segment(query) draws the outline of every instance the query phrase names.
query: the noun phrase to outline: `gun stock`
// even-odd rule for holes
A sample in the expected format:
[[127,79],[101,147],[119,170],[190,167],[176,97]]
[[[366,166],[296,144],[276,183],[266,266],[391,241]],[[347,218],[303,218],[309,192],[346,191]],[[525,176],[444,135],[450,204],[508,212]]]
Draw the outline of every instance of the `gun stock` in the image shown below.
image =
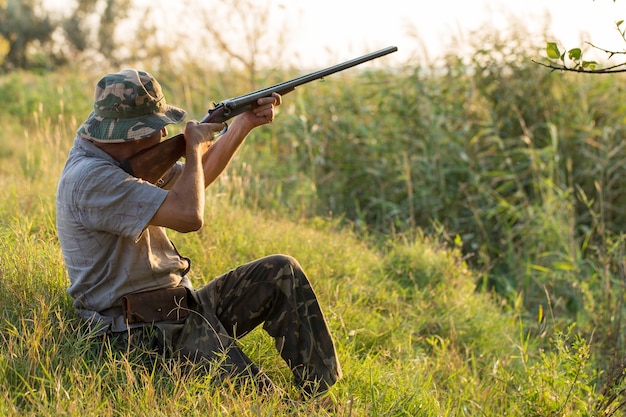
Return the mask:
[[184,135],[181,133],[161,142],[156,145],[141,151],[133,155],[128,159],[124,160],[120,163],[120,167],[129,174],[155,184],[160,180],[167,171],[185,154],[186,144]]
[[[397,51],[397,47],[391,46],[339,64],[284,82],[246,94],[223,101],[208,111],[208,114],[199,122],[204,123],[224,123],[230,119],[255,107],[258,99],[270,96],[275,92],[282,95],[289,93],[299,86],[378,58]],[[186,146],[183,134],[179,134],[151,147],[143,150],[121,162],[120,166],[128,173],[155,184],[185,153]]]

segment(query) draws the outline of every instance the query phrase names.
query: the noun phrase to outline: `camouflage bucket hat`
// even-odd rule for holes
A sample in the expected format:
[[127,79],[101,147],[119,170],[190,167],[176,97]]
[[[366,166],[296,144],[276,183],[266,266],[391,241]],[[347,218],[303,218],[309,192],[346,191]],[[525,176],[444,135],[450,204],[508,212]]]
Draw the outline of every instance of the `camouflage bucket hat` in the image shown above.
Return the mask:
[[126,69],[120,72],[106,75],[97,84],[94,95],[94,106],[93,111],[77,131],[78,135],[85,139],[100,142],[112,143],[133,141],[149,137],[167,125],[182,122],[187,112],[177,107],[167,105],[160,85],[153,76],[148,73],[131,69]]

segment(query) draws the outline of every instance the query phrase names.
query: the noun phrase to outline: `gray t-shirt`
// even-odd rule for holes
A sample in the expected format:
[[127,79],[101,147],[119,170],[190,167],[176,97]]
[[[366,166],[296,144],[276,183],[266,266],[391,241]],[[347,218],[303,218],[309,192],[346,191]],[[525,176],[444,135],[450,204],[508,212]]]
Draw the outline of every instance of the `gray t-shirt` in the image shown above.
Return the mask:
[[126,327],[121,317],[104,317],[99,314],[118,304],[125,294],[181,285],[191,287],[189,280],[184,277],[190,266],[189,260],[178,253],[162,227],[148,226],[149,222],[166,197],[168,191],[125,173],[113,158],[95,145],[77,137],[59,181],[57,190],[56,221],[59,240],[70,280],[68,292],[74,299],[74,306],[82,318],[100,320],[114,331],[121,331]]

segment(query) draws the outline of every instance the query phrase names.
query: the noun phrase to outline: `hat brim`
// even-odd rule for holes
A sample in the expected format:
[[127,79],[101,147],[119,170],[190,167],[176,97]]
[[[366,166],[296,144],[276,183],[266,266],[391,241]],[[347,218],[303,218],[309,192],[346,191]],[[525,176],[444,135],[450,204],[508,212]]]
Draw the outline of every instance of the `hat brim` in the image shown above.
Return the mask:
[[158,131],[167,125],[180,123],[186,117],[186,112],[179,108],[168,105],[165,112],[152,114],[130,118],[106,118],[99,116],[92,112],[79,128],[77,134],[84,139],[100,142],[113,143],[121,143],[144,139],[151,136]]

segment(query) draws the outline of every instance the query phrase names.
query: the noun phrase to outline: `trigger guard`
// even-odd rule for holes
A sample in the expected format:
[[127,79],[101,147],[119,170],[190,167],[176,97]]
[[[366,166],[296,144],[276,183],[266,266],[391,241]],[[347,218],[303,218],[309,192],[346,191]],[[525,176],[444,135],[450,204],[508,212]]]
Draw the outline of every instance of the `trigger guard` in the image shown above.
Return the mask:
[[225,121],[224,124],[224,128],[219,132],[215,135],[215,137],[219,137],[225,134],[228,130],[228,125]]

